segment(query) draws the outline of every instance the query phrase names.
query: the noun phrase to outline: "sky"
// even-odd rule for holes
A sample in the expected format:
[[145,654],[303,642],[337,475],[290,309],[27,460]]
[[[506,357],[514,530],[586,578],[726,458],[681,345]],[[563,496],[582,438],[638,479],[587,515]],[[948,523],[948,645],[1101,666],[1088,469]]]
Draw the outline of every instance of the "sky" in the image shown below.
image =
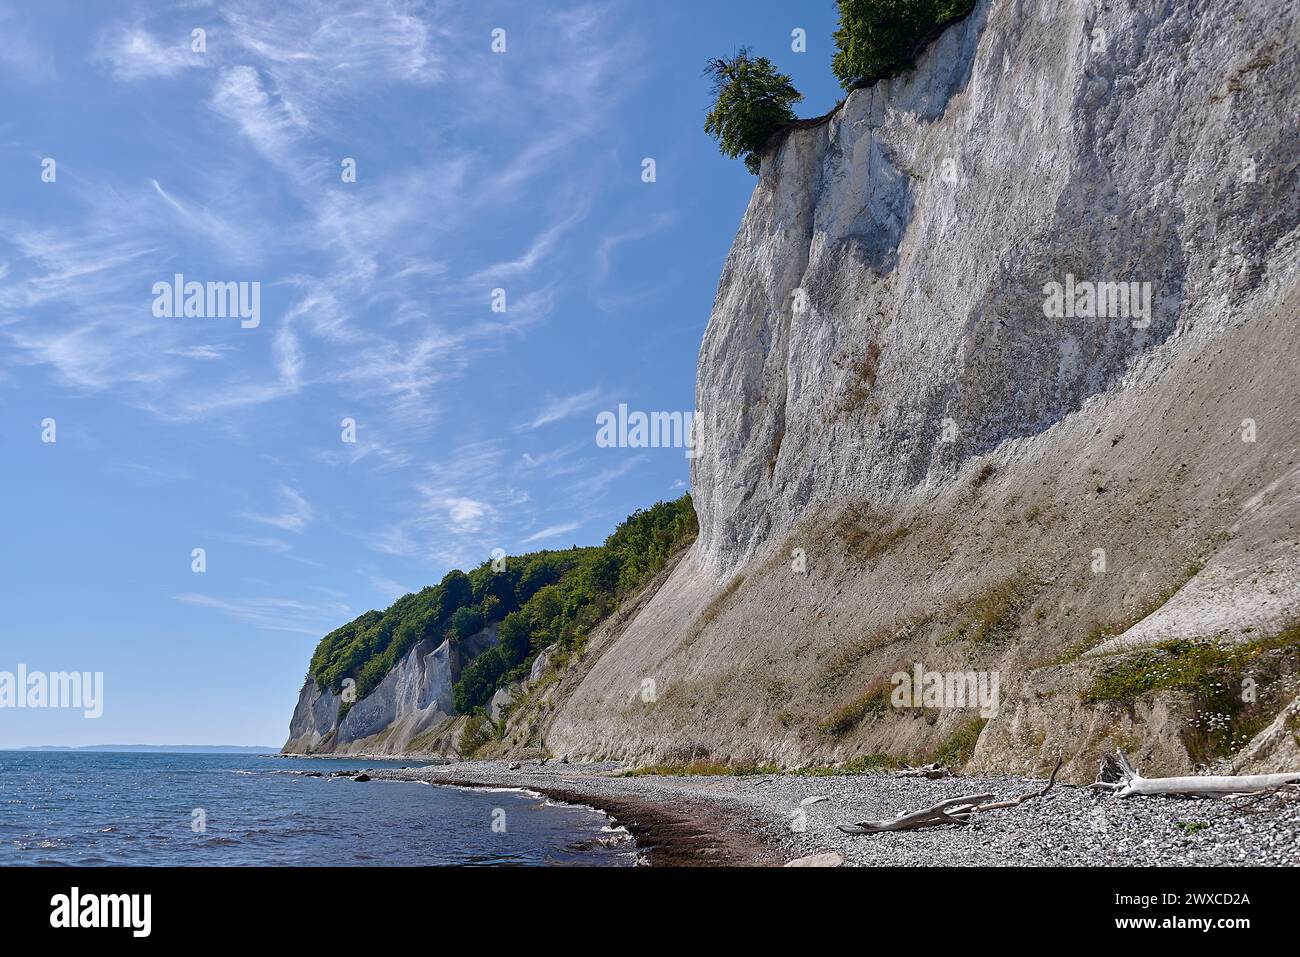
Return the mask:
[[[129,743],[280,745],[315,644],[332,628],[492,555],[600,543],[629,513],[688,490],[689,461],[681,448],[599,448],[596,414],[615,410],[692,411],[696,360],[721,268],[755,182],[741,162],[722,157],[702,128],[710,97],[705,61],[748,45],[795,78],[803,117],[825,113],[840,96],[831,72],[833,2],[594,3],[372,2],[0,3],[0,562],[0,670],[103,672],[102,716],[71,709],[0,708],[0,747]],[[166,315],[176,274],[186,281],[258,284],[258,309],[239,316]],[[792,50],[794,29],[806,29],[806,53]]]

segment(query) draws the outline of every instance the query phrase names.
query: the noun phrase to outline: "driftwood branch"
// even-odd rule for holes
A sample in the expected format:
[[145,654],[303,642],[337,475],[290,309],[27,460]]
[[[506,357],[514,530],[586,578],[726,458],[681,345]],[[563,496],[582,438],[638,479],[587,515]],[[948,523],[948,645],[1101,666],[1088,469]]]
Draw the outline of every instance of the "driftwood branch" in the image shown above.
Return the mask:
[[1111,791],[1117,797],[1136,795],[1154,795],[1217,798],[1270,791],[1290,785],[1300,785],[1300,772],[1254,775],[1187,776],[1164,778],[1143,778],[1123,752],[1117,752],[1103,759],[1097,781],[1091,786],[1097,790]]
[[859,822],[853,825],[840,825],[839,830],[849,834],[861,834],[908,830],[954,823],[965,823],[981,801],[992,798],[993,794],[979,794],[946,799],[929,807],[908,813],[904,813],[892,819]]
[[1063,764],[1063,758],[1059,758],[1045,786],[1038,791],[1028,793],[1007,801],[984,805],[978,808],[979,811],[985,811],[1004,808],[1016,807],[1026,802],[1046,795],[1053,787],[1057,776]]
[[1044,796],[1052,789],[1063,760],[1059,759],[1047,783],[1042,789],[1006,801],[992,801],[993,794],[977,794],[946,799],[926,808],[908,813],[901,813],[893,819],[869,820],[850,825],[840,825],[838,830],[853,835],[911,830],[951,824],[963,825],[968,824],[973,816],[981,812],[1018,806],[1030,800]]

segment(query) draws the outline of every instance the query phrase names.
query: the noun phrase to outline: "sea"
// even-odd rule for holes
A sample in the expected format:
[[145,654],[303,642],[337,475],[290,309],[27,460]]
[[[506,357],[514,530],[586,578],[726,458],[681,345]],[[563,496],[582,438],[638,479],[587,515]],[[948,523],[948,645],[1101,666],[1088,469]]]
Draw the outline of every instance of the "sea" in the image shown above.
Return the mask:
[[257,754],[55,751],[0,751],[0,865],[157,866],[424,866],[630,866],[637,862],[631,837],[602,813],[590,808],[554,803],[536,794],[517,790],[477,790],[408,782],[360,781],[328,776],[331,771],[420,765],[410,761],[379,762],[360,759],[299,759]]

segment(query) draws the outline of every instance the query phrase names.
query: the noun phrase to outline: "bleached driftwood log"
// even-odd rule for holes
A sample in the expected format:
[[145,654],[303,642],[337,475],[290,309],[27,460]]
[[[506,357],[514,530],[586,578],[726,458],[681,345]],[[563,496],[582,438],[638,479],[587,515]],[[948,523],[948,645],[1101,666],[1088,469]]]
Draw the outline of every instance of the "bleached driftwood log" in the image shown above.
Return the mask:
[[901,813],[894,818],[860,822],[856,824],[837,826],[842,832],[855,835],[910,830],[950,824],[966,825],[973,815],[990,810],[1014,807],[1044,795],[1051,790],[1063,761],[1059,759],[1048,781],[1041,790],[1024,794],[1009,800],[994,803],[992,794],[976,794],[947,799],[929,807],[908,813]]
[[1300,772],[1237,776],[1192,776],[1161,778],[1143,778],[1123,752],[1117,752],[1103,759],[1097,780],[1092,788],[1111,791],[1118,797],[1137,795],[1158,795],[1215,798],[1268,791],[1291,785],[1300,785]]
[[896,777],[923,777],[929,779],[941,779],[949,776],[951,771],[945,766],[936,762],[919,767],[915,767],[905,764],[899,769],[891,773]]
[[990,793],[946,799],[926,808],[908,813],[902,813],[895,818],[861,822],[851,825],[839,825],[838,829],[847,834],[861,834],[908,830],[940,825],[968,823],[970,815],[976,810],[979,802],[992,798]]

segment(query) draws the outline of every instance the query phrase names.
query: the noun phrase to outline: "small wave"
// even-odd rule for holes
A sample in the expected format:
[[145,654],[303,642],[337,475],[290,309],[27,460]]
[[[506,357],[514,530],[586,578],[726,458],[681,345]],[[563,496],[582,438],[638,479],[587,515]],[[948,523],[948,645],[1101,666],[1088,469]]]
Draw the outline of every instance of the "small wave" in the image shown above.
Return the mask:
[[47,850],[61,848],[69,845],[64,841],[48,839],[28,841],[17,840],[13,844],[20,850]]
[[544,795],[534,790],[523,787],[490,787],[486,788],[468,788],[465,790],[478,791],[481,793],[516,793],[524,795],[537,800],[542,800]]

